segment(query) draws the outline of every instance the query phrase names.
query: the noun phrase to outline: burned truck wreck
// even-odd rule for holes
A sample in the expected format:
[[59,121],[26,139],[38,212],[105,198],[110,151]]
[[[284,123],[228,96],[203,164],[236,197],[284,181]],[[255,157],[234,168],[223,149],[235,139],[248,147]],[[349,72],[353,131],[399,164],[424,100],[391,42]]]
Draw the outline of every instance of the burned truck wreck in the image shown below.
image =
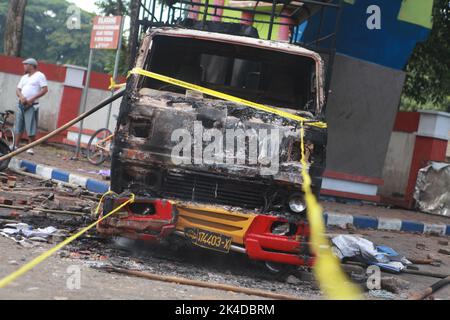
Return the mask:
[[[214,98],[204,93],[187,90],[173,83],[165,82],[149,77],[134,74],[129,77],[116,128],[112,160],[111,189],[119,196],[109,197],[105,202],[103,212],[108,212],[125,201],[125,195],[136,194],[136,202],[98,225],[99,233],[156,241],[176,237],[205,248],[223,252],[235,251],[247,254],[250,258],[263,261],[310,266],[315,260],[309,250],[309,230],[306,218],[306,207],[302,192],[300,133],[300,123],[277,115],[257,110],[234,101],[226,101]],[[200,31],[172,28],[153,30],[143,41],[135,67],[272,107],[316,121],[323,121],[323,62],[317,53],[286,43]],[[324,170],[327,138],[326,130],[312,126],[305,126],[306,155],[314,190],[318,195],[321,185],[321,176]]]

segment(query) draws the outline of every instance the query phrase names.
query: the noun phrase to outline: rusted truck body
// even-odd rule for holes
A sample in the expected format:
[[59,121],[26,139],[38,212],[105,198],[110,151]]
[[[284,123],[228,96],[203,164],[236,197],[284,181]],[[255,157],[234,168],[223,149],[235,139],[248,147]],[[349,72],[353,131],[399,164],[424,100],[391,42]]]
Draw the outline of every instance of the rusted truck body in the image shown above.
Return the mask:
[[[173,83],[164,82],[148,77],[135,74],[129,77],[116,128],[112,158],[111,189],[119,195],[106,199],[103,212],[107,212],[125,201],[125,195],[136,194],[136,202],[119,213],[103,221],[98,227],[99,232],[108,235],[118,235],[157,242],[174,237],[202,247],[226,253],[230,251],[245,253],[252,259],[293,265],[312,266],[314,259],[308,248],[309,232],[302,190],[300,138],[300,123],[276,115],[253,109],[238,102],[215,99],[205,94],[184,89]],[[324,121],[323,63],[319,54],[287,43],[201,31],[172,28],[154,30],[143,39],[136,67],[305,117],[314,121]],[[311,126],[305,126],[305,150],[314,191],[319,194],[325,163],[327,130]]]

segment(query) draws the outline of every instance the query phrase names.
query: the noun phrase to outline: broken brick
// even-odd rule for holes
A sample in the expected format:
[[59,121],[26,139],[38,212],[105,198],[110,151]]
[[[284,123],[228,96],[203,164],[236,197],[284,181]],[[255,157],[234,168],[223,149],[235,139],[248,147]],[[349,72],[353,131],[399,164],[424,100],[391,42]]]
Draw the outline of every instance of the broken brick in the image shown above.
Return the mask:
[[442,248],[438,250],[438,253],[448,255],[450,255],[450,250],[448,249],[444,249]]
[[426,250],[426,245],[423,243],[416,243],[416,248],[420,250]]
[[18,177],[12,176],[8,176],[8,180],[7,183],[9,188],[14,188],[16,186],[17,178]]
[[408,289],[410,286],[410,282],[394,277],[382,277],[381,280],[381,288],[387,291],[394,293],[398,293],[402,290]]
[[437,255],[433,254],[429,254],[428,253],[427,258],[433,260],[435,262],[443,263],[442,262],[442,261]]
[[13,205],[13,200],[4,198],[2,197],[0,197],[0,204],[9,205]]

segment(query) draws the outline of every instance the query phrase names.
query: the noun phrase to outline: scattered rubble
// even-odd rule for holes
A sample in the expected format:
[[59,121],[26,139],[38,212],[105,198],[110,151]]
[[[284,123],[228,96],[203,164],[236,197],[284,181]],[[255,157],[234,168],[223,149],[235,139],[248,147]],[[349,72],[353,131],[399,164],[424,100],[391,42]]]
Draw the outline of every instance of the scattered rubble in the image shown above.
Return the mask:
[[450,249],[444,249],[442,248],[438,250],[438,253],[446,255],[450,255]]
[[369,292],[369,296],[370,296],[377,299],[394,300],[396,297],[396,295],[388,291],[384,290],[370,290]]
[[392,293],[398,294],[402,291],[410,288],[410,282],[400,279],[399,278],[390,276],[391,277],[382,277],[381,280],[381,288]]
[[286,283],[296,285],[298,285],[302,283],[302,281],[293,275],[289,275],[286,279]]
[[438,263],[442,263],[442,260],[437,256],[433,254],[428,254],[427,257],[429,259],[433,260],[433,261]]
[[438,244],[444,246],[448,246],[449,244],[448,240],[438,240]]
[[348,259],[365,263],[369,265],[374,265],[378,266],[382,269],[390,271],[399,272],[405,268],[405,266],[412,264],[408,259],[398,253],[390,247],[375,245],[369,240],[359,237],[348,235],[340,235],[332,238],[331,240],[335,248],[334,252],[340,260]]
[[429,250],[426,246],[425,244],[421,243],[416,243],[416,248],[420,250],[422,250],[429,251]]

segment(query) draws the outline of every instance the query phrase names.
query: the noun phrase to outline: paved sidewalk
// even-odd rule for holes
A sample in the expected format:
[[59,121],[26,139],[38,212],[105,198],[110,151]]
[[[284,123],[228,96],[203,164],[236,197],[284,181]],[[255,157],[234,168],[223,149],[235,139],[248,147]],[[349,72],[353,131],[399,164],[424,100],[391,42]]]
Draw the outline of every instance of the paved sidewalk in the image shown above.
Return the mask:
[[22,160],[15,158],[13,158],[10,163],[9,167],[16,170],[21,170],[25,169],[27,172],[38,175],[46,179],[50,179],[58,181],[70,183],[84,188],[91,192],[103,194],[109,190],[109,183],[90,178],[82,175],[76,174],[56,168],[43,165],[39,164],[26,160]]
[[96,172],[110,168],[110,162],[107,161],[101,165],[97,166],[90,163],[85,157],[78,160],[70,160],[74,155],[74,148],[69,146],[62,146],[51,144],[43,144],[34,148],[34,155],[27,154],[26,152],[19,155],[17,158],[35,163],[38,163],[49,167],[60,168],[66,171],[91,178],[101,180],[101,176]]
[[348,214],[362,216],[366,217],[394,219],[420,221],[432,224],[450,224],[450,217],[441,216],[423,213],[418,211],[408,210],[397,208],[390,208],[385,206],[370,204],[350,204],[326,201],[322,200],[321,203],[325,210],[340,214]]

